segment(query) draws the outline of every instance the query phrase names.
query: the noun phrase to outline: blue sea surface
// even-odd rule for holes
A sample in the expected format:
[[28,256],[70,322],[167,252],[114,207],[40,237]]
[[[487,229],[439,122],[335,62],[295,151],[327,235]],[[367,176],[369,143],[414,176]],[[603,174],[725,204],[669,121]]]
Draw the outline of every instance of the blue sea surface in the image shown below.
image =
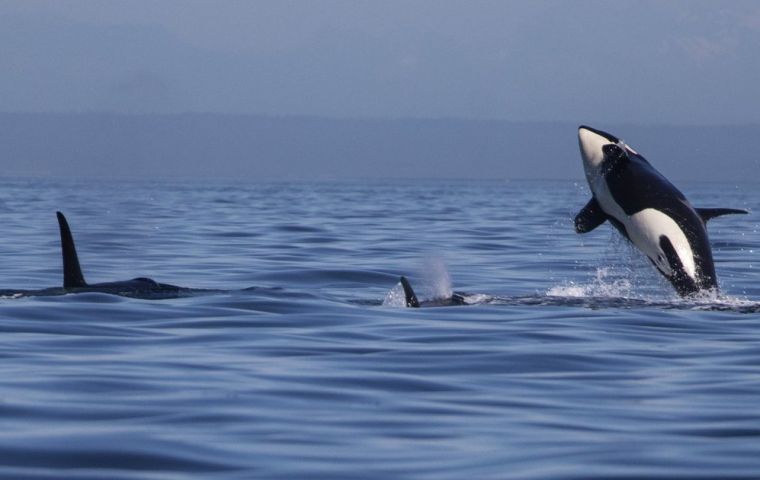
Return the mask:
[[[93,182],[4,179],[0,181],[2,290],[56,288],[62,280],[56,209],[68,215],[86,279],[96,282],[147,276],[164,283],[209,290],[161,300],[90,293],[0,299],[0,478],[243,479],[487,479],[760,478],[760,216],[757,185],[686,184],[680,187],[696,206],[746,208],[752,214],[714,219],[709,228],[722,295],[681,301],[650,264],[607,224],[584,236],[573,233],[572,218],[590,197],[585,184],[559,181],[290,183]],[[407,275],[423,298],[465,291],[474,305],[413,309],[401,308],[398,276]]]

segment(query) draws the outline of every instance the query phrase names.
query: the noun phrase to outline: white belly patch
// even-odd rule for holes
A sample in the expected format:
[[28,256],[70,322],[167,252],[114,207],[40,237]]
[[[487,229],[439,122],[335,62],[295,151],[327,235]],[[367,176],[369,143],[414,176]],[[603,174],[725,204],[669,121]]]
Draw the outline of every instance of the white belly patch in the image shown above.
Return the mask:
[[672,218],[658,210],[649,208],[622,219],[631,240],[640,250],[653,260],[660,270],[667,275],[671,275],[673,272],[667,260],[665,253],[660,246],[660,236],[664,235],[669,239],[684,268],[685,272],[692,278],[696,278],[696,270],[693,253],[687,238],[679,226]]
[[673,274],[665,253],[660,246],[660,236],[664,235],[668,238],[680,260],[686,273],[692,278],[696,280],[696,268],[692,249],[685,235],[679,226],[672,218],[660,211],[652,208],[644,209],[632,215],[627,215],[614,199],[603,177],[599,177],[591,186],[602,209],[609,215],[615,218],[623,224],[632,243],[653,261],[660,271],[669,276]]

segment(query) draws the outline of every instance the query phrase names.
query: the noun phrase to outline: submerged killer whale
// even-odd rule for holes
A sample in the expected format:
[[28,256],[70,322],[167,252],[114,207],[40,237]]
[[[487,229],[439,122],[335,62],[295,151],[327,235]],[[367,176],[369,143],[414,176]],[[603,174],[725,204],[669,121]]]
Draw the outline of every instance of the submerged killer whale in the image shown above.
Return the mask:
[[592,197],[574,219],[575,229],[578,233],[590,232],[606,221],[610,222],[621,234],[646,255],[659,272],[669,281],[681,296],[693,295],[703,291],[717,291],[718,286],[712,254],[705,223],[712,218],[728,214],[747,214],[745,210],[722,208],[694,208],[680,191],[661,174],[640,154],[613,135],[587,126],[580,126],[578,133],[580,151]]
[[211,290],[194,289],[167,284],[159,283],[149,278],[140,277],[129,280],[88,284],[82,272],[72,234],[65,216],[60,212],[56,212],[59,225],[63,267],[63,286],[36,290],[0,290],[0,297],[48,296],[55,295],[63,295],[69,293],[98,292],[136,298],[153,299],[159,299],[174,298],[195,292],[207,292]]
[[66,292],[97,292],[110,293],[125,296],[141,296],[164,295],[170,294],[172,296],[191,289],[168,284],[159,283],[149,278],[139,277],[130,280],[87,284],[81,269],[74,241],[67,221],[64,215],[59,211],[56,213],[60,231],[63,266],[63,287]]
[[465,305],[468,303],[466,299],[466,294],[457,292],[453,292],[451,296],[444,298],[438,298],[430,300],[420,301],[417,296],[408,280],[405,276],[401,276],[400,281],[405,297],[405,307],[417,308],[425,306],[442,306]]

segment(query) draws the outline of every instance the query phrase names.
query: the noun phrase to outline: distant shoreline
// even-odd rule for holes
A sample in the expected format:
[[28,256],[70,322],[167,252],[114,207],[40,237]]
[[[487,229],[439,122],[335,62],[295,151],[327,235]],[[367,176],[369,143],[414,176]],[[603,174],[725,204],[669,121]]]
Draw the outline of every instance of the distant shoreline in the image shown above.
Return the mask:
[[[576,125],[566,122],[517,122],[505,120],[348,118],[200,113],[155,114],[82,112],[78,113],[0,113],[0,154],[3,160],[3,176],[138,179],[165,178],[287,181],[314,180],[334,181],[400,179],[496,179],[583,179],[577,148]],[[675,181],[747,182],[757,180],[760,158],[753,147],[760,136],[760,125],[728,126],[647,126],[605,125],[645,155],[660,170]]]

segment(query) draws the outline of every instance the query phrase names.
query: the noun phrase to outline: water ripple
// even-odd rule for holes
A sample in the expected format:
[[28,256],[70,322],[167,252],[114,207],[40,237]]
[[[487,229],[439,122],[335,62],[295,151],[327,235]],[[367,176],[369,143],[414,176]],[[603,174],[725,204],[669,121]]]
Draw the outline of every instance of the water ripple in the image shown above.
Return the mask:
[[[60,262],[54,213],[66,205],[87,277],[106,281],[148,275],[158,281],[206,290],[175,298],[134,299],[98,293],[0,299],[0,478],[166,479],[195,478],[464,479],[756,478],[760,467],[760,319],[760,288],[756,285],[758,222],[749,215],[711,232],[723,295],[705,299],[679,300],[646,262],[606,227],[582,237],[572,232],[571,218],[587,200],[582,190],[562,182],[488,182],[340,184],[135,184],[123,185],[5,180],[0,196],[4,218],[3,289],[40,289],[60,285]],[[410,309],[381,305],[401,274],[410,276],[423,293],[470,292],[473,305]],[[694,186],[711,203],[755,209],[741,189]]]

